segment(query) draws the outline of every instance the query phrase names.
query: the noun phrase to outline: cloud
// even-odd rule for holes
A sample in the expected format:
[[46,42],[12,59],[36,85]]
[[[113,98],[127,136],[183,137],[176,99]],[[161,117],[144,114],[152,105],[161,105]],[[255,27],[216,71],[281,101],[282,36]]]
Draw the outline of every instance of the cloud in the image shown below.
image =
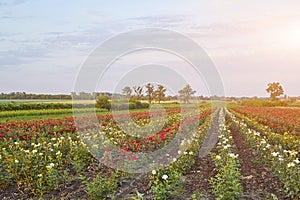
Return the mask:
[[185,24],[188,22],[188,18],[192,16],[189,15],[157,15],[153,16],[146,16],[130,18],[126,19],[127,21],[131,21],[135,23],[136,23],[136,25],[161,27],[171,27],[182,26],[180,25]]
[[14,6],[19,5],[30,1],[32,0],[2,0],[2,2],[0,2],[0,6]]

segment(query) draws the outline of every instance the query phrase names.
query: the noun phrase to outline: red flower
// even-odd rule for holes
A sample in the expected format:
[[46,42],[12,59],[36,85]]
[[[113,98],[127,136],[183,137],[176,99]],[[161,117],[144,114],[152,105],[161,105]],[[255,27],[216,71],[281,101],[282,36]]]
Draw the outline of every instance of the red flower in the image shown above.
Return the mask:
[[163,141],[167,140],[166,136],[162,133],[160,136],[160,137]]
[[105,148],[105,152],[109,152],[109,148]]
[[0,137],[4,137],[4,134],[0,134]]
[[151,141],[153,141],[153,136],[148,136],[148,140]]
[[137,156],[136,155],[132,155],[131,158],[131,160],[136,160],[137,158]]

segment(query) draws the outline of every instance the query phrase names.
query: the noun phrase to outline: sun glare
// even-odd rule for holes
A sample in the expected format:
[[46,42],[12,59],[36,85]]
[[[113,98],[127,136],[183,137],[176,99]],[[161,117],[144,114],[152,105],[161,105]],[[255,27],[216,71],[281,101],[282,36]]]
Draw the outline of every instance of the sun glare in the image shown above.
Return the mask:
[[300,48],[300,26],[295,27],[294,25],[293,27],[290,27],[287,31],[286,29],[287,33],[286,40],[291,47],[296,47]]

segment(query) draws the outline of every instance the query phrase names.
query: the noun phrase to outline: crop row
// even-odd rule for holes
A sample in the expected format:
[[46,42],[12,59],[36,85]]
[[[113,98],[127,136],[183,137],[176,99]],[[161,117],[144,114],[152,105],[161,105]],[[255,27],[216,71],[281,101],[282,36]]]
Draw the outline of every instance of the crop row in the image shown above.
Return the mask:
[[[300,175],[300,171],[299,150],[300,146],[299,139],[294,136],[286,134],[287,135],[282,135],[270,132],[269,128],[256,122],[252,119],[240,115],[236,115],[236,113],[229,113],[233,123],[239,127],[240,132],[247,141],[255,154],[259,155],[260,161],[268,166],[272,172],[278,176],[280,180],[284,183],[285,190],[288,196],[294,199],[300,199],[300,184],[299,179]],[[255,129],[251,128],[255,126]]]
[[[189,168],[193,163],[193,159],[204,136],[209,121],[210,111],[201,109],[199,115],[199,110],[192,110],[186,111],[184,115],[180,114],[178,109],[170,109],[165,113],[167,118],[165,123],[163,112],[156,111],[156,118],[151,118],[147,112],[134,113],[121,115],[121,119],[127,119],[128,117],[141,126],[153,125],[154,127],[162,125],[159,131],[150,130],[150,134],[142,135],[146,133],[141,131],[140,135],[131,135],[120,128],[114,120],[112,115],[98,115],[99,122],[95,124],[88,116],[79,118],[85,122],[82,127],[77,128],[72,118],[52,119],[1,123],[0,128],[0,185],[5,188],[10,185],[17,185],[19,189],[28,193],[41,196],[48,191],[54,190],[64,183],[68,181],[70,174],[76,174],[76,176],[84,176],[80,173],[92,167],[97,175],[91,180],[88,178],[83,178],[86,182],[88,194],[92,196],[102,195],[107,196],[109,192],[117,187],[117,180],[122,179],[126,176],[118,170],[114,170],[103,167],[95,160],[108,159],[113,150],[104,143],[97,143],[97,139],[102,138],[120,149],[124,154],[120,155],[132,162],[140,160],[139,153],[144,152],[153,151],[165,147],[175,136],[180,135],[184,138],[183,132],[189,131],[190,126],[196,122],[197,126],[201,125],[198,132],[194,134],[192,138],[182,139],[180,148],[182,149],[178,156],[167,156],[173,163],[169,167],[162,169],[157,169],[157,175],[164,174],[158,180],[165,181],[157,184],[173,184],[172,180],[179,180],[174,173],[181,174]],[[157,185],[153,170],[150,176],[153,177],[151,187],[154,196],[159,195],[156,191]],[[94,141],[90,145],[88,141]],[[166,191],[165,195],[170,194]],[[99,127],[101,131],[97,131]]]
[[219,125],[219,129],[220,133],[217,145],[216,144],[217,153],[211,153],[211,157],[215,164],[217,173],[215,177],[211,178],[211,184],[213,188],[212,192],[215,195],[216,199],[237,199],[241,196],[242,190],[241,181],[240,162],[238,158],[238,154],[236,152],[236,148],[233,142],[233,138],[229,129],[228,125],[225,121],[225,113],[220,111]]
[[278,133],[284,134],[285,132],[299,135],[300,133],[300,111],[299,109],[285,108],[280,108],[260,107],[234,107],[236,108],[232,108],[232,110],[245,116],[246,117],[254,118],[257,122],[263,125],[268,126],[275,132]]

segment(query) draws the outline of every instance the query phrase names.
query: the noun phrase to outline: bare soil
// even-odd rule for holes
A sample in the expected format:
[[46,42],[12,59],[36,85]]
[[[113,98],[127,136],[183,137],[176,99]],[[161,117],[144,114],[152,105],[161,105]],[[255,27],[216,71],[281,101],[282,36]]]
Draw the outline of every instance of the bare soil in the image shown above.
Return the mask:
[[231,130],[234,142],[237,148],[237,152],[241,161],[241,165],[242,181],[241,181],[243,188],[243,195],[242,199],[252,200],[257,200],[270,199],[272,198],[272,194],[277,196],[277,198],[281,200],[288,199],[285,194],[283,190],[284,186],[282,182],[278,178],[278,177],[271,172],[267,167],[259,162],[259,157],[253,154],[249,146],[245,140],[239,132],[236,126],[231,126]]

